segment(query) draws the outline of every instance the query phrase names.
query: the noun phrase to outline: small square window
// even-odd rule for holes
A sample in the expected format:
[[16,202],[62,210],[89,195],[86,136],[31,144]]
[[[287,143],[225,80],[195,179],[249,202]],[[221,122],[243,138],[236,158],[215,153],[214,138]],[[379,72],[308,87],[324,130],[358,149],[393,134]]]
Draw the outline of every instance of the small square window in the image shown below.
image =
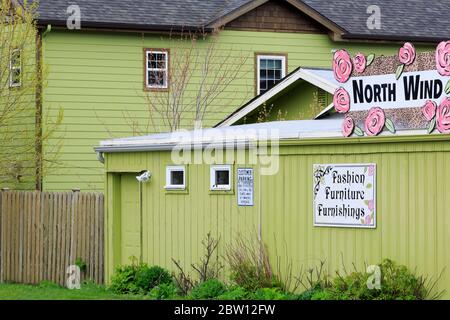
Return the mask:
[[187,188],[186,187],[186,183],[185,168],[184,166],[168,166],[166,169],[166,184],[165,188],[168,189],[178,189],[178,190]]
[[160,49],[147,49],[145,52],[146,66],[145,81],[146,81],[145,85],[147,89],[168,89],[168,52]]
[[213,166],[211,167],[210,178],[210,189],[213,190],[231,190],[232,177],[231,174],[231,166],[229,165],[216,165],[218,166]]

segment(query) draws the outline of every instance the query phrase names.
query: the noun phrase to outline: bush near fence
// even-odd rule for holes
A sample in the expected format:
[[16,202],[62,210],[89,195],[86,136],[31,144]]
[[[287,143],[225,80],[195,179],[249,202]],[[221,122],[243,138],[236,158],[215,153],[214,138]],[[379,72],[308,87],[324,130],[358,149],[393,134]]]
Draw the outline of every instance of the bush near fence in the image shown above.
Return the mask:
[[66,270],[69,265],[85,263],[86,267],[81,273],[81,281],[91,280],[99,284],[104,283],[104,195],[99,193],[62,192],[17,191],[1,191],[0,199],[0,282],[9,282],[35,284],[45,280],[65,285],[68,277]]

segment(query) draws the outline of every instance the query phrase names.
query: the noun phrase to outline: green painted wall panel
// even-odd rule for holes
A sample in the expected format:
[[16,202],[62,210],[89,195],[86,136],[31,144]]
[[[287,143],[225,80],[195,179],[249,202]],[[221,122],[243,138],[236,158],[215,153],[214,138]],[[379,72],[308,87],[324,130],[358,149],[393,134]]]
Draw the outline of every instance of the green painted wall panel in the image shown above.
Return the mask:
[[[152,172],[151,182],[144,185],[144,260],[174,270],[171,258],[179,259],[186,268],[201,256],[201,241],[208,231],[221,240],[220,256],[240,231],[247,236],[259,228],[260,212],[263,239],[268,246],[272,262],[284,271],[288,264],[292,264],[294,274],[299,274],[301,269],[317,266],[323,260],[328,273],[333,276],[335,270],[352,269],[353,262],[360,270],[387,257],[418,271],[418,273],[435,277],[446,267],[438,286],[450,293],[450,227],[446,200],[450,192],[450,139],[446,136],[410,137],[391,136],[361,139],[333,139],[283,142],[280,148],[279,171],[275,176],[261,176],[261,186],[255,169],[255,207],[237,207],[236,194],[211,195],[209,191],[209,165],[188,165],[188,194],[171,194],[164,191],[165,177],[165,166],[171,164],[170,151],[106,154],[106,166],[108,177],[121,175],[117,172],[138,172],[146,168]],[[320,163],[377,163],[377,229],[366,229],[313,227],[313,165]],[[110,206],[113,200],[108,193],[108,219],[113,215],[121,215]],[[113,187],[108,178],[108,191]],[[248,166],[244,164],[233,167],[235,173],[238,166]],[[109,261],[108,270],[114,265]],[[121,219],[128,219],[122,213]]]

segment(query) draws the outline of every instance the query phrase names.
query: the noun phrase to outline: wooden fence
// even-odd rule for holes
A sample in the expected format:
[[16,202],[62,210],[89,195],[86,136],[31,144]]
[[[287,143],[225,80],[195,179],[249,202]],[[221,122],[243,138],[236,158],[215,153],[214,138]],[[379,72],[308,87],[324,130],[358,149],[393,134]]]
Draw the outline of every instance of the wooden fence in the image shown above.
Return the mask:
[[81,273],[81,280],[92,280],[99,284],[103,283],[104,255],[104,198],[102,194],[96,193],[64,192],[12,191],[0,191],[0,282],[11,282],[36,284],[45,280],[65,285],[68,276],[65,271],[69,265],[85,265]]

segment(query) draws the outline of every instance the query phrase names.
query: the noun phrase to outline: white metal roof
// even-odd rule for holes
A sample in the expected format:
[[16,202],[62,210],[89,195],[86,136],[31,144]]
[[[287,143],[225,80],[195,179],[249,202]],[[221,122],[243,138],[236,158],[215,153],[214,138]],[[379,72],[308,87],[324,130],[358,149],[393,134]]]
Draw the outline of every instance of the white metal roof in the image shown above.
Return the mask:
[[336,115],[331,118],[324,120],[304,120],[282,121],[232,126],[219,128],[211,128],[187,131],[180,131],[169,133],[162,133],[144,136],[124,138],[101,141],[99,146],[94,149],[99,152],[113,152],[153,150],[169,150],[178,145],[205,145],[217,143],[235,145],[241,143],[247,143],[253,141],[265,141],[274,139],[278,140],[310,138],[313,137],[342,137],[341,133],[342,115]]

